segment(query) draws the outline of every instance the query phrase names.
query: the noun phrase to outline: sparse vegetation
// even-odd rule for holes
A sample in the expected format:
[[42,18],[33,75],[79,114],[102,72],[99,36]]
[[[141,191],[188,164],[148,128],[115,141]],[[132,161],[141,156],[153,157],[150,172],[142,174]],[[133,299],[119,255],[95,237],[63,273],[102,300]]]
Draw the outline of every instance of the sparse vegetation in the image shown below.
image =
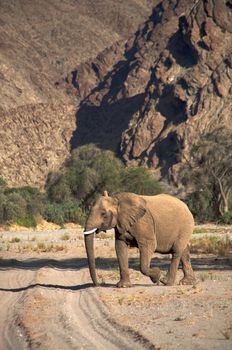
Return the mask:
[[232,228],[230,227],[216,226],[216,225],[213,227],[196,227],[194,230],[194,234],[198,234],[213,233],[225,233],[232,233]]
[[201,274],[200,272],[198,276],[200,280],[201,281],[203,282],[208,279],[212,279],[210,274],[207,272],[201,272]]
[[11,239],[10,242],[11,243],[17,243],[21,241],[19,237],[15,237]]
[[[86,219],[86,211],[93,200],[106,189],[111,193],[122,191],[134,192],[139,194],[152,195],[163,192],[163,186],[154,177],[148,169],[141,167],[132,167],[126,168],[122,162],[110,151],[102,150],[91,143],[74,150],[62,170],[49,174],[46,186],[46,193],[41,193],[38,189],[28,186],[20,188],[9,188],[4,180],[0,177],[0,224],[9,224],[16,223],[21,226],[30,227],[37,227],[37,217],[42,217],[49,222],[53,222],[63,227],[65,223],[71,222],[83,225]],[[219,136],[219,131],[209,135],[198,144],[193,147],[193,156],[191,162],[185,165],[180,172],[183,183],[187,185],[191,185],[194,190],[186,199],[197,221],[202,222],[219,220],[219,213],[221,223],[228,224],[232,222],[231,200],[230,193],[231,185],[229,173],[231,169],[228,163],[230,155],[229,149],[230,145],[229,133],[223,129]],[[223,155],[223,161],[215,147],[220,140],[219,148]],[[101,233],[100,238],[108,238]],[[221,163],[215,159],[215,153]]]
[[223,224],[232,224],[232,211],[228,211],[227,213],[223,214],[224,215],[220,218],[219,222]]
[[72,222],[76,223],[83,224],[85,220],[85,214],[79,202],[71,199],[67,201],[62,203],[58,203],[47,200],[44,204],[44,207],[42,213],[43,217],[49,222],[52,222],[57,224],[61,226],[68,222]]
[[35,217],[32,215],[29,214],[25,216],[17,219],[16,222],[17,225],[27,227],[31,227],[35,228],[37,224],[36,221]]
[[149,170],[145,168],[126,168],[122,162],[115,156],[113,152],[100,149],[91,143],[74,150],[61,171],[50,173],[47,180],[46,189],[46,193],[41,193],[38,189],[27,186],[20,188],[9,188],[4,180],[0,177],[0,224],[9,224],[16,223],[21,226],[30,227],[36,227],[37,223],[36,217],[41,216],[46,220],[57,224],[61,226],[68,222],[78,223],[83,225],[86,218],[86,210],[94,199],[106,189],[112,193],[122,191],[134,192],[140,194],[157,194],[163,191],[161,184],[157,181]]
[[226,339],[228,340],[232,338],[232,324],[223,330],[221,332],[225,338]]
[[140,194],[157,194],[163,191],[161,184],[157,181],[149,170],[145,168],[126,168],[120,160],[115,156],[113,152],[102,150],[92,144],[80,147],[73,151],[70,158],[61,172],[50,173],[48,179],[46,187],[49,199],[54,202],[59,203],[64,203],[77,197],[83,208],[87,208],[94,199],[106,189],[110,192],[128,191]]
[[66,232],[63,236],[62,234],[61,240],[62,240],[66,241],[70,239],[70,237]]
[[232,170],[232,131],[224,128],[219,128],[208,134],[195,145],[192,148],[189,160],[180,168],[180,175],[183,184],[191,189],[191,192],[187,198],[188,203],[195,217],[199,222],[212,221],[219,221],[226,223],[232,223],[232,217],[231,211],[232,207],[232,200],[231,196],[232,190],[232,178],[231,174]]
[[65,246],[63,245],[50,243],[46,244],[43,242],[38,242],[36,246],[33,249],[33,251],[40,252],[57,252],[65,250]]
[[5,185],[0,187],[0,224],[9,224],[16,223],[21,226],[30,227],[36,227],[36,221],[35,217],[40,213],[42,207],[42,203],[44,196],[38,189],[34,188],[28,186],[19,188],[10,188]]
[[211,236],[209,237],[197,238],[193,238],[191,241],[191,248],[190,248],[192,253],[216,254],[222,256],[226,256],[230,254],[232,254],[232,240],[227,236],[222,238],[222,237],[215,236]]
[[183,316],[179,316],[175,318],[174,321],[182,321],[186,319],[187,318]]
[[97,234],[96,238],[103,239],[109,239],[114,237],[114,234],[109,232],[102,232],[98,234]]

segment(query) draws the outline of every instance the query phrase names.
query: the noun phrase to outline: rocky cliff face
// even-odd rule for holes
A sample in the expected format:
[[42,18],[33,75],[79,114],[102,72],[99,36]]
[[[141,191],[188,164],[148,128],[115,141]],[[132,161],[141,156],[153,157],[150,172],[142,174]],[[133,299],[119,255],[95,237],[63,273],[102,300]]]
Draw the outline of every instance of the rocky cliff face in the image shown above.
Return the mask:
[[122,3],[111,0],[98,0],[94,1],[88,0],[69,0],[65,1],[59,0],[38,0],[33,2],[29,0],[1,0],[0,5],[0,83],[1,109],[6,110],[26,104],[66,100],[62,94],[55,89],[54,82],[59,79],[75,66],[92,58],[118,40],[126,40],[128,36],[133,34],[137,27],[150,13],[154,0],[130,0]]
[[[9,185],[16,186],[26,184],[42,187],[49,171],[60,166],[70,151],[70,142],[75,126],[75,111],[81,99],[83,94],[73,96],[71,92],[66,93],[66,89],[58,88],[58,81],[82,62],[85,62],[116,42],[123,42],[135,31],[139,23],[145,20],[155,2],[151,0],[131,0],[124,2],[116,2],[112,0],[98,0],[94,1],[86,0],[40,0],[36,1],[24,0],[0,0],[0,116],[1,120],[0,133],[0,175],[6,179]],[[82,67],[82,82],[80,86],[82,91],[86,85],[85,76],[85,63]],[[91,82],[93,87],[101,79],[100,75],[97,80]],[[102,68],[105,63],[106,57],[102,62]]]
[[75,146],[85,143],[94,142],[104,148],[109,148],[120,153],[128,165],[146,165],[154,169],[158,175],[173,183],[178,184],[177,172],[179,163],[188,159],[190,146],[206,133],[223,124],[232,128],[232,118],[231,114],[232,104],[231,92],[232,70],[232,3],[228,1],[215,0],[190,2],[186,0],[178,1],[163,1],[154,10],[151,16],[125,45],[124,51],[120,58],[104,76],[99,83],[83,101],[77,113],[77,129],[72,141]]
[[152,67],[150,79],[146,87],[146,91],[143,105],[137,115],[133,117],[131,121],[132,125],[122,134],[121,151],[128,163],[146,164],[150,167],[158,170],[162,177],[167,177],[170,182],[178,183],[177,172],[179,163],[185,161],[189,155],[189,150],[193,143],[197,142],[204,134],[223,124],[232,128],[232,95],[232,12],[228,2],[224,1],[198,1],[193,6],[185,8],[184,12],[173,9],[178,18],[173,13],[167,20],[166,25],[171,26],[173,33],[168,39],[164,38],[165,46],[161,51],[156,62]]
[[42,186],[49,170],[60,167],[71,148],[92,142],[103,148],[113,150],[123,158],[128,165],[145,165],[153,169],[158,176],[178,185],[178,166],[188,158],[190,146],[206,133],[221,125],[232,127],[231,111],[232,107],[232,4],[231,0],[165,0],[161,1],[131,0],[126,2],[98,1],[74,1],[39,0],[35,4],[27,0],[2,0],[0,13],[1,47],[0,65],[1,123],[0,159],[1,175],[12,185],[28,184]]
[[64,161],[69,156],[70,140],[75,124],[75,110],[72,106],[68,106],[53,104],[38,104],[34,105],[28,105],[0,114],[1,126],[0,132],[1,176],[11,184],[22,186],[27,184],[39,187],[41,187],[44,183],[49,171],[56,170]]

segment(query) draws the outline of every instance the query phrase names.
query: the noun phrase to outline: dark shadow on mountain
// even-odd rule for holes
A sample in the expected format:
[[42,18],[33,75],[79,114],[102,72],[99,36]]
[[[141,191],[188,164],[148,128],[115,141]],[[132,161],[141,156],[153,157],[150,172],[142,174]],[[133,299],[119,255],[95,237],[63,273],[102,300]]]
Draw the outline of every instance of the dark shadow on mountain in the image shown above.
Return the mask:
[[194,66],[198,63],[198,59],[199,57],[197,52],[188,39],[187,33],[186,35],[182,34],[188,32],[188,24],[185,16],[181,16],[179,19],[179,30],[170,37],[167,48],[175,59],[178,65],[182,66],[184,68],[189,68]]
[[173,165],[178,163],[183,145],[182,144],[182,140],[180,140],[176,132],[177,131],[173,131],[168,134],[166,138],[159,140],[151,150],[149,154],[149,163],[152,167],[152,159],[155,154],[158,157],[159,161],[158,165],[160,168],[160,170],[162,178],[166,179],[169,181],[174,180],[169,178],[170,174],[169,170]]
[[150,26],[150,22],[154,23],[153,24],[153,28],[162,21],[163,15],[165,11],[162,3],[161,1],[158,5],[153,8],[152,13],[149,17],[147,21],[145,23],[142,29],[142,31],[140,34],[140,30],[137,30],[134,35],[135,38],[132,46],[131,49],[126,51],[125,56],[128,59],[134,58],[134,56],[137,52],[139,44],[138,42],[140,37],[140,35],[148,40],[150,40],[150,35],[151,37],[152,31]]
[[182,100],[177,96],[175,94],[175,86],[173,85],[166,85],[162,94],[158,99],[158,102],[156,106],[156,110],[166,118],[164,127],[165,129],[170,122],[171,122],[175,125],[177,125],[187,120],[186,106],[187,102]]
[[[108,98],[103,98],[100,106],[92,105],[88,102],[83,103],[78,111],[76,116],[77,122],[77,128],[72,137],[71,142],[71,148],[73,149],[79,146],[92,143],[103,149],[107,149],[112,150],[117,153],[121,138],[122,132],[126,129],[131,118],[139,109],[142,106],[144,98],[144,94],[140,94],[129,98],[128,97],[122,98],[116,102],[111,102],[108,94]],[[112,97],[116,92],[111,91]]]

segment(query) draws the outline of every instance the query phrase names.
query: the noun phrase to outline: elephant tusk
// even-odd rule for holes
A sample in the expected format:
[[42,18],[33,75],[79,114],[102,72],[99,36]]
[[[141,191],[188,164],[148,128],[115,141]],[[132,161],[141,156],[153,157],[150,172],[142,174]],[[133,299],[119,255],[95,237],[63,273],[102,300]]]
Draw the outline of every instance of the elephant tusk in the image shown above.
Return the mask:
[[83,234],[86,235],[93,233],[98,229],[96,228],[93,229],[88,231],[84,231]]

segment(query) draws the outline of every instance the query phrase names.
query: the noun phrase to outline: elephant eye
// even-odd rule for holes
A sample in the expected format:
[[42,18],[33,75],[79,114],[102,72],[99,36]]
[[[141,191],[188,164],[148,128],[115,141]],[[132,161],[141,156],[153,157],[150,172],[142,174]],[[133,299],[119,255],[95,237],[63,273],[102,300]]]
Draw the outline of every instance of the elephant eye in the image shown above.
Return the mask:
[[107,215],[106,211],[102,211],[101,214],[102,217],[105,218],[107,217]]

